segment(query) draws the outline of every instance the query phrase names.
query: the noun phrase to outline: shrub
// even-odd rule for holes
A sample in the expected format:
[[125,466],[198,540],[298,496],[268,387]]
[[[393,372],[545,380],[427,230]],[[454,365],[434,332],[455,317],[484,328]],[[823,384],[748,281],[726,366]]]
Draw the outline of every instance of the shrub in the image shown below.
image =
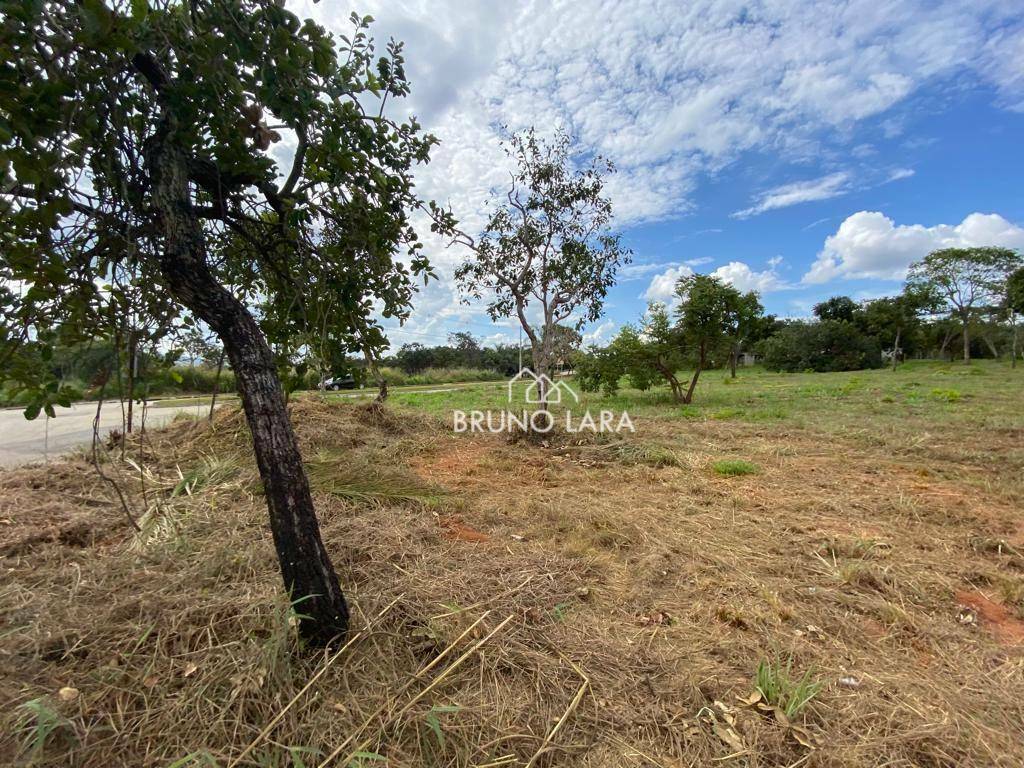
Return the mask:
[[496,381],[504,378],[499,371],[476,368],[428,368],[412,375],[405,373],[400,369],[391,367],[382,367],[380,372],[390,386],[419,385],[431,385],[464,382],[489,381]]
[[794,372],[807,371],[822,372],[845,371],[881,367],[882,363],[880,349],[876,340],[864,334],[852,323],[840,320],[825,320],[817,322],[792,322],[761,344],[765,367],[774,371]]

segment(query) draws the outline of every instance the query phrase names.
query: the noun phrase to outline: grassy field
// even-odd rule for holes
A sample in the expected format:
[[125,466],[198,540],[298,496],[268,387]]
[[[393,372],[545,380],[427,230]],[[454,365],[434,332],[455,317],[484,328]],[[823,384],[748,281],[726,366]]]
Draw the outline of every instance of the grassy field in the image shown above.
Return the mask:
[[553,435],[541,446],[493,435],[453,434],[451,411],[507,407],[505,386],[486,382],[449,392],[395,392],[383,415],[354,399],[303,397],[292,405],[328,545],[353,604],[356,635],[338,656],[299,649],[279,583],[244,422],[234,407],[224,407],[212,426],[184,420],[146,438],[104,469],[123,486],[143,533],[133,535],[108,485],[82,461],[1,472],[0,696],[5,703],[0,760],[83,766],[646,766],[1016,766],[1024,762],[1024,368],[983,361],[973,365],[914,363],[895,371],[780,375],[747,368],[732,382],[720,370],[705,373],[692,406],[673,405],[662,391],[583,396],[576,408],[629,410],[637,432],[625,435]]

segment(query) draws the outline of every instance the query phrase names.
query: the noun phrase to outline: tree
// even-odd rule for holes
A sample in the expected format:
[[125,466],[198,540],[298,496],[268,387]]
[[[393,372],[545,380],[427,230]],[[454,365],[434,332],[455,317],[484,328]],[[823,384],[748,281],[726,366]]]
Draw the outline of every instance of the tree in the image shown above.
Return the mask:
[[449,333],[448,338],[448,344],[453,348],[460,358],[460,364],[467,367],[479,367],[482,356],[482,349],[478,340],[469,332],[459,332]]
[[652,302],[638,327],[626,324],[604,350],[593,349],[576,363],[576,379],[584,391],[602,390],[607,396],[616,393],[622,376],[628,376],[633,387],[646,392],[659,378],[669,384],[674,402],[683,402],[684,392],[676,373],[685,364],[683,335],[678,324],[673,323],[664,304]]
[[695,367],[688,388],[682,398],[682,403],[690,403],[700,375],[707,366],[712,356],[728,349],[731,333],[742,297],[737,290],[709,275],[694,274],[680,278],[676,285],[675,294],[680,301],[676,310],[679,328]]
[[827,372],[856,370],[880,367],[882,363],[877,341],[860,331],[853,323],[843,320],[823,320],[816,322],[797,321],[788,323],[777,333],[761,344],[766,368],[773,371],[800,372],[806,371]]
[[552,338],[550,349],[550,359],[554,365],[563,365],[571,361],[580,348],[583,338],[581,333],[576,328],[565,325],[557,325],[551,330]]
[[920,330],[922,314],[931,311],[935,311],[941,302],[933,291],[910,285],[899,296],[885,297],[866,302],[862,310],[863,323],[867,332],[886,344],[891,343],[892,357],[892,369],[896,370],[902,351],[901,343]]
[[1009,249],[996,247],[943,248],[928,254],[924,259],[911,265],[908,274],[908,285],[917,290],[937,292],[944,300],[951,316],[959,321],[963,339],[963,359],[965,364],[970,364],[970,341],[969,326],[983,308],[997,302],[1004,293],[1006,279],[1009,273],[1022,263],[1019,253]]
[[1005,304],[1008,311],[1012,328],[1012,359],[1011,366],[1015,368],[1018,355],[1018,331],[1017,316],[1024,313],[1024,266],[1018,268],[1007,278]]
[[852,298],[845,296],[835,296],[813,306],[813,314],[820,320],[828,320],[843,321],[855,323],[860,312],[860,307]]
[[736,373],[739,356],[743,351],[745,345],[761,338],[775,318],[764,318],[764,309],[756,292],[752,291],[744,294],[737,294],[733,301],[733,305],[729,316],[727,334],[730,344],[729,357],[731,378],[736,378]]
[[[385,102],[408,94],[400,45],[392,41],[379,58],[365,30],[371,19],[353,16],[354,33],[337,48],[331,35],[310,20],[304,22],[273,0],[193,0],[188,3],[84,0],[80,3],[4,3],[0,59],[0,200],[6,225],[0,231],[0,275],[30,286],[20,297],[8,292],[0,337],[0,368],[7,376],[25,373],[15,362],[23,349],[52,346],[55,334],[73,339],[79,319],[93,315],[98,281],[119,267],[144,276],[217,334],[227,352],[249,425],[285,587],[300,607],[299,633],[311,643],[326,644],[346,631],[349,611],[322,541],[306,476],[265,331],[225,284],[243,285],[284,308],[274,319],[313,332],[318,314],[306,311],[309,299],[332,301],[355,334],[364,331],[377,307],[388,317],[408,311],[411,276],[430,274],[406,212],[423,205],[412,192],[412,167],[428,160],[434,138],[422,135],[415,120],[399,122],[386,117]],[[287,165],[267,152],[272,144],[288,136],[296,146]],[[448,232],[452,220],[430,205],[437,229]],[[352,288],[346,268],[358,262],[363,287]],[[394,257],[402,250],[408,255],[408,268]]]
[[[456,271],[456,278],[467,295],[477,299],[489,295],[487,309],[492,319],[516,316],[530,341],[535,374],[550,376],[560,324],[568,323],[576,330],[600,317],[605,297],[619,266],[629,261],[630,252],[622,248],[619,235],[611,233],[612,213],[611,201],[603,194],[606,175],[614,171],[612,164],[598,156],[581,170],[574,167],[569,134],[559,131],[550,142],[540,139],[532,128],[509,137],[503,148],[515,166],[508,191],[501,196],[479,239],[462,234],[455,240],[468,247],[473,254]],[[548,395],[542,384],[540,398],[544,404]]]

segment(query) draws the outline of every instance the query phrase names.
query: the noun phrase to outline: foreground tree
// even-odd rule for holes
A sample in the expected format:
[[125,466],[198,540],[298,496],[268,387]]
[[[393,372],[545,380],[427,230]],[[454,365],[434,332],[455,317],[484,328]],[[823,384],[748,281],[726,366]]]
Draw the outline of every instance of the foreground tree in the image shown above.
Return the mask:
[[958,319],[962,334],[964,364],[970,364],[970,325],[984,309],[997,303],[1004,294],[1007,275],[1022,264],[1021,256],[1013,250],[996,247],[976,247],[972,248],[951,248],[934,251],[922,260],[911,265],[908,274],[908,286],[914,290],[927,293],[935,292],[943,298],[951,317]]
[[[610,200],[604,195],[605,176],[614,170],[610,162],[598,157],[582,170],[574,167],[569,134],[559,131],[551,141],[540,139],[532,128],[509,138],[504,150],[515,165],[509,189],[501,197],[480,238],[460,234],[456,241],[470,248],[473,255],[456,270],[456,277],[465,293],[477,299],[489,296],[488,311],[492,319],[516,317],[530,341],[535,374],[549,376],[563,335],[558,326],[563,323],[576,330],[600,317],[605,297],[619,266],[629,261],[630,252],[622,248],[619,235],[611,232],[612,209]],[[541,386],[541,403],[546,402],[547,391]]]
[[[328,293],[351,322],[366,323],[374,308],[363,289],[347,292],[326,281],[346,278],[346,267],[356,261],[385,314],[401,314],[408,306],[410,274],[393,256],[404,249],[414,274],[428,271],[405,212],[421,204],[412,191],[411,167],[427,160],[434,139],[421,135],[414,119],[401,124],[385,117],[385,101],[408,94],[399,44],[389,44],[387,55],[378,59],[364,29],[370,20],[353,17],[354,32],[339,51],[330,35],[310,20],[304,22],[272,0],[194,0],[190,3],[84,0],[80,3],[4,3],[0,58],[0,196],[5,224],[0,233],[0,275],[30,287],[19,295],[7,291],[0,338],[5,375],[19,374],[18,356],[51,344],[52,328],[72,337],[78,320],[94,312],[96,285],[125,259],[219,336],[230,360],[250,428],[285,586],[300,608],[300,634],[312,643],[326,643],[347,631],[348,609],[319,531],[309,487],[269,345],[247,306],[223,286],[245,280],[253,292],[296,309],[280,315],[310,331],[315,313],[304,312],[306,298]],[[295,149],[285,166],[267,150],[284,135],[294,139]]]
[[742,298],[737,290],[710,275],[697,274],[682,277],[677,283],[675,293],[680,302],[676,309],[681,333],[694,365],[694,371],[687,389],[682,398],[683,403],[690,404],[700,376],[713,356],[730,350],[730,337]]

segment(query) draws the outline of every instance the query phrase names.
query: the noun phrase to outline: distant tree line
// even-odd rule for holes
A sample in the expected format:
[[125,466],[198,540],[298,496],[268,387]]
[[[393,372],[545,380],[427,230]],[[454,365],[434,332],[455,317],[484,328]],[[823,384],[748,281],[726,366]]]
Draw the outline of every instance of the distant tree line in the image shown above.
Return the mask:
[[[935,251],[911,266],[901,294],[858,302],[847,296],[835,296],[813,306],[813,320],[781,320],[765,313],[756,292],[743,293],[711,275],[685,275],[676,283],[673,306],[653,302],[637,324],[627,324],[605,348],[593,347],[577,357],[576,371],[583,390],[615,393],[624,378],[634,387],[645,391],[656,383],[667,384],[675,401],[689,404],[702,371],[726,366],[734,378],[738,360],[747,353],[756,356],[769,370],[787,372],[813,371],[822,372],[877,368],[889,362],[894,368],[907,357],[953,357],[954,342],[960,342],[964,363],[975,357],[999,357],[1007,350],[1014,366],[1019,352],[1017,318],[1024,310],[1024,261],[1016,251],[986,247]],[[680,379],[680,371],[686,371],[690,380]]]

